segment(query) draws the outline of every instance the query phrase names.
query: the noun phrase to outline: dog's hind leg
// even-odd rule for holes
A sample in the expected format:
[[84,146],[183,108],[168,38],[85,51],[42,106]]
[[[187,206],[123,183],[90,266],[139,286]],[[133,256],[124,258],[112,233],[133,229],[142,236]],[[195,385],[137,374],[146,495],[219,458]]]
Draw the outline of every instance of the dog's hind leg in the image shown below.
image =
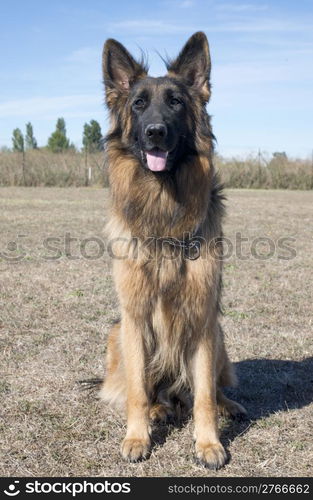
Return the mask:
[[121,357],[120,338],[120,322],[118,322],[113,325],[108,337],[106,357],[106,375],[99,392],[99,397],[104,400],[104,401],[121,408],[125,409],[126,395],[126,379]]
[[238,403],[226,397],[223,393],[221,387],[234,387],[238,384],[237,378],[233,364],[230,361],[227,355],[224,344],[223,333],[220,326],[219,327],[222,334],[222,341],[220,345],[220,349],[218,363],[221,368],[218,376],[217,389],[217,400],[218,410],[219,414],[225,417],[240,418],[247,413],[244,407]]

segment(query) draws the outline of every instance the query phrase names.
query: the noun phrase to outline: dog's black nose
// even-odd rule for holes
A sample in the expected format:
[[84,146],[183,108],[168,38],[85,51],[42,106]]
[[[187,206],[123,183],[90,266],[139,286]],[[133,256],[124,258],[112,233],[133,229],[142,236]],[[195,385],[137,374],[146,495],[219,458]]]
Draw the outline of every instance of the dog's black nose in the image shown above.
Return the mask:
[[167,129],[165,125],[161,123],[158,123],[154,124],[150,124],[146,127],[145,132],[146,136],[151,140],[159,140],[165,138],[167,134]]

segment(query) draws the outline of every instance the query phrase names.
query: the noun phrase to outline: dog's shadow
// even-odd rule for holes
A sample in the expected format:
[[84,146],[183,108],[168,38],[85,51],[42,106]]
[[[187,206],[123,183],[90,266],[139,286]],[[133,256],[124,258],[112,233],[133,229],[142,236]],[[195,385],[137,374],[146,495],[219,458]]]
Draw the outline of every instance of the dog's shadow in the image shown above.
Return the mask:
[[[235,363],[236,372],[238,376],[239,383],[237,388],[224,390],[227,396],[243,405],[247,411],[247,416],[241,420],[228,420],[226,425],[222,425],[221,440],[225,447],[238,436],[243,434],[260,419],[265,419],[275,413],[295,409],[299,409],[313,402],[313,356],[300,361],[261,359],[249,359]],[[152,449],[158,446],[162,446],[175,429],[183,429],[191,415],[182,411],[179,418],[168,424],[154,424],[152,431]],[[103,379],[80,380],[81,387],[88,389],[98,387]]]
[[[264,419],[277,412],[301,408],[313,402],[313,356],[300,361],[261,359],[248,359],[235,364],[239,382],[238,387],[234,389],[226,389],[224,394],[245,406],[248,415],[242,420],[228,420],[226,425],[222,425],[221,440],[225,447],[238,436],[243,434],[260,419]],[[175,428],[181,428],[185,426],[188,418],[186,415],[169,425],[154,425],[152,437],[153,447],[162,445]]]
[[241,421],[231,421],[223,428],[221,439],[226,446],[239,435],[244,434],[255,423],[261,419],[265,419],[278,412],[301,408],[308,405],[313,402],[313,356],[298,362],[289,360],[261,359],[250,359],[239,362],[235,364],[237,374],[239,381],[238,387],[234,389],[227,389],[225,392],[227,396],[241,403],[247,409],[247,415],[245,419]]

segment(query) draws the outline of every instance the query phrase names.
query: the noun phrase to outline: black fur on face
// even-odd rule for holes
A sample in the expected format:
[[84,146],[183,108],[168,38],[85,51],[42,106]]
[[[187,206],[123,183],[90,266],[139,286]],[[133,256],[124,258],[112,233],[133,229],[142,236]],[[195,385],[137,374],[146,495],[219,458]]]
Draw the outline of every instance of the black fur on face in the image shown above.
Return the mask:
[[132,127],[129,142],[129,147],[141,162],[144,167],[148,169],[147,160],[147,153],[160,151],[167,154],[166,163],[166,170],[171,170],[179,161],[181,157],[191,152],[194,148],[194,133],[188,126],[188,121],[192,123],[192,105],[191,98],[184,84],[169,77],[152,78],[146,77],[133,86],[129,96],[129,102],[132,118]]
[[210,136],[209,118],[204,107],[210,96],[209,76],[210,72],[210,60],[208,43],[204,34],[200,32],[193,35],[186,44],[176,60],[167,62],[168,73],[165,77],[154,78],[147,76],[147,67],[142,62],[137,62],[121,44],[114,40],[108,40],[104,46],[103,61],[103,70],[107,104],[109,108],[114,126],[107,139],[118,138],[126,149],[137,157],[143,167],[158,172],[169,171],[178,166],[181,159],[191,154],[196,154],[196,140],[197,126],[206,135]]

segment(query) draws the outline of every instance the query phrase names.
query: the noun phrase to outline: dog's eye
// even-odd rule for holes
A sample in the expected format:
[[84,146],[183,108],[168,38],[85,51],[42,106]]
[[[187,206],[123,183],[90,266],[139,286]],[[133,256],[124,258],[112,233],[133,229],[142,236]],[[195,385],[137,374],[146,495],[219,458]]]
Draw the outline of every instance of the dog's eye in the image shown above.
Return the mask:
[[176,106],[182,103],[181,102],[179,99],[175,98],[171,98],[170,101],[170,105],[172,106]]
[[139,98],[134,101],[134,105],[137,107],[143,107],[144,105],[144,100],[141,98]]

